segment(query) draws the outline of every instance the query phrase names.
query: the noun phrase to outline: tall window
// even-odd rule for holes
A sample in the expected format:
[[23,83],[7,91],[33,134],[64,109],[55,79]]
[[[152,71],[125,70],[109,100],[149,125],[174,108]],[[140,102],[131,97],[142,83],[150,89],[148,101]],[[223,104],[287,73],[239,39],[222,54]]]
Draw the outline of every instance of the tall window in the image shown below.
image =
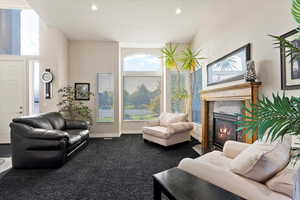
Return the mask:
[[40,65],[38,60],[29,60],[29,99],[30,103],[29,106],[29,110],[30,114],[36,114],[40,113],[40,78],[39,73],[40,75]]
[[39,55],[39,18],[37,14],[32,10],[8,9],[0,9],[0,54],[13,55],[26,55],[35,56]]
[[[167,89],[169,100],[168,99],[169,105],[169,109],[170,111],[175,113],[177,112],[182,113],[186,113],[188,104],[188,100],[187,98],[189,87],[189,73],[187,72],[180,72],[180,77],[178,77],[179,74],[175,71],[169,71],[168,75],[167,88],[169,89]],[[179,91],[178,87],[179,88],[181,89]]]
[[193,97],[192,110],[193,122],[199,123],[200,125],[201,121],[201,108],[200,93],[202,89],[202,68],[201,68],[194,72],[193,77]]
[[137,53],[128,55],[123,58],[123,120],[133,120],[138,121],[151,120],[159,116],[161,109],[161,89],[162,85],[161,81],[162,77],[162,69],[161,60],[158,56],[150,54],[144,53]]
[[39,18],[35,11],[31,10],[22,10],[21,15],[21,55],[32,55],[36,56],[39,55]]

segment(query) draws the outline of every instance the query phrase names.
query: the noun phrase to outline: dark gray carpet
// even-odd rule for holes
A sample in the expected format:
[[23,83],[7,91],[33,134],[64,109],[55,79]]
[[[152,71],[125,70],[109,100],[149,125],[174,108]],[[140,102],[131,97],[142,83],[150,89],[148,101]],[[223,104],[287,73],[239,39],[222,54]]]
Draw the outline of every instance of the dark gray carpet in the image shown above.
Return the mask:
[[0,157],[10,157],[11,155],[11,148],[9,144],[0,144]]
[[52,170],[11,170],[0,179],[0,199],[3,200],[152,200],[152,175],[158,172],[177,166],[180,160],[187,157],[195,158],[199,155],[191,148],[198,143],[194,141],[177,145],[166,149],[157,145],[147,142],[143,142],[141,135],[126,135],[112,140],[92,139],[88,147],[78,154],[61,168]]

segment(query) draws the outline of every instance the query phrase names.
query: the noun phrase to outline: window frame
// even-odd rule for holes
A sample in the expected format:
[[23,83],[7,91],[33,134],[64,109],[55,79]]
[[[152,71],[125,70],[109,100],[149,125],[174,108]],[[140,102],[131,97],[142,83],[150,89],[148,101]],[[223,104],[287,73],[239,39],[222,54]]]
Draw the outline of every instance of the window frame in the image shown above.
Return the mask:
[[[142,54],[151,55],[152,54],[140,51],[142,52],[138,53],[129,54],[123,57],[122,55],[121,66],[121,79],[122,84],[121,93],[122,97],[121,102],[121,118],[123,122],[147,122],[151,120],[130,120],[124,119],[124,104],[125,106],[124,99],[124,94],[125,78],[128,77],[158,77],[160,78],[160,82],[161,96],[163,97],[164,95],[164,87],[163,80],[164,82],[163,75],[163,61],[160,62],[161,64],[160,70],[158,71],[124,71],[124,59],[129,56],[132,56]],[[160,98],[160,112],[162,112],[164,108],[163,102],[164,104],[164,99],[165,98]]]
[[[1,8],[1,10],[12,11],[20,11],[19,16],[18,21],[19,19],[18,28],[17,26],[19,34],[18,39],[18,53],[12,53],[13,46],[9,47],[12,49],[8,50],[12,52],[8,53],[0,53],[0,56],[12,56],[31,57],[39,57],[40,55],[40,22],[41,20],[39,16],[33,9],[29,8],[11,8],[7,7],[9,8]],[[37,54],[29,54],[23,52],[22,49],[24,46],[24,45],[22,42],[24,32],[23,32],[24,30],[22,14],[23,11],[31,11],[35,13],[37,17],[37,29],[38,33],[37,44]],[[9,26],[13,26],[17,24],[10,22],[12,23],[8,24]],[[12,33],[11,32],[9,37],[10,37],[14,34]],[[13,38],[14,37],[10,38],[10,42],[11,42]]]

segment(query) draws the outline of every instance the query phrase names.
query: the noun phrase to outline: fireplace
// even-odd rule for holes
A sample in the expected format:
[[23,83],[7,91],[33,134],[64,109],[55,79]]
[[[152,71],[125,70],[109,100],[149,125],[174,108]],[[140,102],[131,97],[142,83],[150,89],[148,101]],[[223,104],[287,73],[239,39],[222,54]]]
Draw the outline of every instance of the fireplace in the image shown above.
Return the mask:
[[237,124],[235,123],[238,119],[238,116],[236,115],[227,114],[223,113],[218,113],[214,112],[213,115],[213,145],[217,147],[218,148],[223,148],[224,145],[227,140],[231,140],[238,141],[242,140],[241,136],[237,130]]

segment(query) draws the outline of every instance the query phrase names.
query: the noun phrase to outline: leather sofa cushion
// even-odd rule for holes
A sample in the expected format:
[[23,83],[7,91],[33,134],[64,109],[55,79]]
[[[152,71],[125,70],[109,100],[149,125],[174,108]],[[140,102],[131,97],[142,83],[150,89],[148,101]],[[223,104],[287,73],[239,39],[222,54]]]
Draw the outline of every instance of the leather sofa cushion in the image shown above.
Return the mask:
[[65,120],[65,129],[89,129],[89,122],[80,120]]
[[76,143],[81,141],[82,139],[80,135],[74,135],[76,134],[73,135],[69,134],[69,141],[68,141],[70,145],[72,145]]
[[65,129],[65,120],[62,115],[58,112],[51,112],[49,113],[48,113],[41,115],[43,117],[47,119],[48,119],[51,124],[53,128],[54,129],[58,130],[62,130]]
[[36,117],[22,117],[13,119],[13,122],[18,123],[20,123],[25,124],[34,128],[37,128],[49,130],[53,130],[53,128],[50,122],[45,118],[38,116]]
[[75,136],[79,135],[81,138],[82,139],[87,139],[89,136],[89,132],[88,130],[84,130],[74,129],[72,130],[66,130],[67,133],[71,136]]

